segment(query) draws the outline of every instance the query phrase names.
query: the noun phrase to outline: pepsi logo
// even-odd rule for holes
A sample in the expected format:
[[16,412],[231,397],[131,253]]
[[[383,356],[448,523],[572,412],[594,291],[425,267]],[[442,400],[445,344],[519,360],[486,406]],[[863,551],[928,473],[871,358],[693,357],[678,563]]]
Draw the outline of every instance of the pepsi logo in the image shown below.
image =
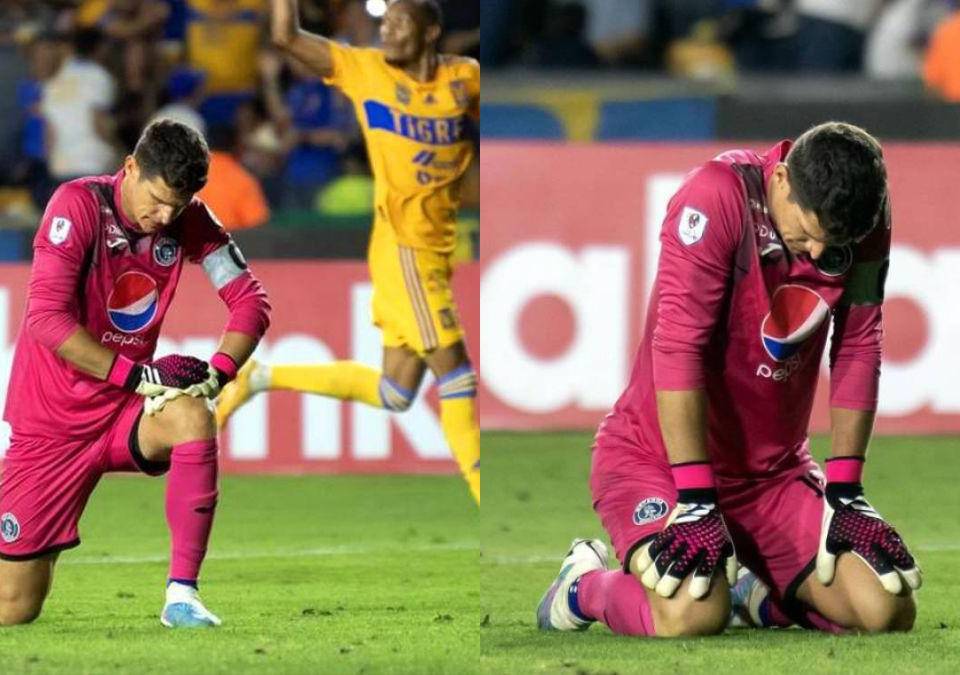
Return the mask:
[[118,329],[127,333],[137,333],[148,327],[156,315],[159,295],[156,281],[145,273],[130,271],[121,275],[115,280],[114,287],[109,296],[107,304],[107,310],[110,321]]
[[805,341],[817,330],[829,313],[829,306],[821,296],[809,288],[793,284],[787,284],[777,288],[771,301],[771,309],[761,323],[761,336],[764,348],[771,357],[777,361],[782,361],[788,359],[799,351]]

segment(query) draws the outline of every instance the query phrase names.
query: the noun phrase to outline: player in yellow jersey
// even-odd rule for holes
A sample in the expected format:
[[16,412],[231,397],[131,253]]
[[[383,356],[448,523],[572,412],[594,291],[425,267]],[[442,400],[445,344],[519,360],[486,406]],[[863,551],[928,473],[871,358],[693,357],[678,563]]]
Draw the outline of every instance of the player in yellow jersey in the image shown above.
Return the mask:
[[218,400],[217,420],[221,427],[238,407],[260,390],[282,389],[316,393],[402,412],[411,405],[427,367],[438,377],[442,429],[478,505],[480,496],[479,429],[475,411],[476,377],[465,347],[462,330],[450,284],[460,183],[475,153],[472,131],[479,117],[479,64],[473,59],[436,53],[436,45],[441,33],[441,13],[435,0],[395,0],[388,7],[380,29],[382,49],[351,48],[299,29],[297,0],[272,0],[271,34],[275,44],[311,68],[351,99],[362,127],[375,180],[374,221],[368,260],[374,291],[372,305],[374,322],[384,333],[382,371],[352,360],[316,365],[265,365],[250,361]]

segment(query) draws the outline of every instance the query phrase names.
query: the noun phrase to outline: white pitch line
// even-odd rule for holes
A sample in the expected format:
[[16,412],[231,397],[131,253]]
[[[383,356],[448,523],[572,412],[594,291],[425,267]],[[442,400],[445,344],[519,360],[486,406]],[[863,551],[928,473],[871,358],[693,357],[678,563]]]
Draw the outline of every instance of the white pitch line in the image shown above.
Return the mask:
[[[481,562],[497,565],[525,565],[551,563],[559,563],[563,558],[563,553],[551,555],[509,556],[495,555],[482,555]],[[910,546],[908,541],[908,550],[919,552],[953,552],[960,551],[960,543],[932,544],[924,544],[917,546]]]
[[[387,552],[422,552],[479,550],[479,543],[460,542],[424,544],[405,546],[348,546],[326,547],[298,550],[282,550],[272,551],[266,550],[217,553],[211,553],[205,557],[205,561],[215,561],[272,558],[320,557],[344,555],[369,554]],[[58,565],[99,565],[122,564],[158,563],[169,561],[169,555],[123,556],[81,557],[72,557],[68,554],[58,561]]]

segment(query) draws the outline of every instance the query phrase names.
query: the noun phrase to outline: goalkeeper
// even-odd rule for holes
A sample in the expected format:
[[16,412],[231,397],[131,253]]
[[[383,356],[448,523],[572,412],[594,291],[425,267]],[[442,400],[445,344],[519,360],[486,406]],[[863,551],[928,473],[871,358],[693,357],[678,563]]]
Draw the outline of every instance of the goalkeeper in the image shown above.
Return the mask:
[[[898,534],[867,502],[861,479],[877,401],[882,332],[881,311],[891,235],[886,173],[880,145],[863,129],[834,121],[810,128],[793,143],[784,140],[765,152],[729,151],[693,170],[670,201],[660,236],[660,257],[641,344],[628,386],[596,434],[590,483],[594,506],[610,537],[622,570],[607,571],[607,549],[599,540],[575,540],[560,573],[537,609],[542,629],[579,630],[599,619],[619,634],[669,636],[715,634],[726,628],[738,560],[750,569],[735,597],[748,599],[754,625],[783,626],[794,624],[830,632],[910,630],[916,613],[913,591],[920,587],[920,570]],[[831,322],[830,373],[832,452],[823,474],[810,455],[807,432],[821,360]]]
[[[76,179],[60,186],[47,206],[36,235],[26,311],[17,342],[4,414],[13,431],[0,489],[0,625],[24,623],[36,618],[49,591],[58,553],[79,544],[78,520],[102,473],[117,471],[167,474],[166,515],[171,537],[171,558],[161,623],[173,627],[215,626],[221,621],[201,603],[196,587],[217,503],[217,444],[214,417],[204,398],[213,398],[249,356],[268,325],[269,306],[264,291],[229,236],[195,194],[206,182],[209,156],[205,141],[191,128],[167,119],[149,125],[117,174]],[[186,260],[201,265],[231,314],[216,354],[207,362],[188,356],[173,355],[152,360],[162,324]]]

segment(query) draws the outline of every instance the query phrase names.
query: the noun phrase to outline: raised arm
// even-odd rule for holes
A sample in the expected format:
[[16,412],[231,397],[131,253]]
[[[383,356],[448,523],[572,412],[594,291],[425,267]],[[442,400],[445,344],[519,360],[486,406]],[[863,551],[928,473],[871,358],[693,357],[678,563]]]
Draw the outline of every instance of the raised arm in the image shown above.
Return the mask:
[[290,54],[312,69],[318,76],[327,77],[333,74],[333,63],[329,39],[300,29],[298,4],[297,0],[271,0],[271,38],[274,45]]

